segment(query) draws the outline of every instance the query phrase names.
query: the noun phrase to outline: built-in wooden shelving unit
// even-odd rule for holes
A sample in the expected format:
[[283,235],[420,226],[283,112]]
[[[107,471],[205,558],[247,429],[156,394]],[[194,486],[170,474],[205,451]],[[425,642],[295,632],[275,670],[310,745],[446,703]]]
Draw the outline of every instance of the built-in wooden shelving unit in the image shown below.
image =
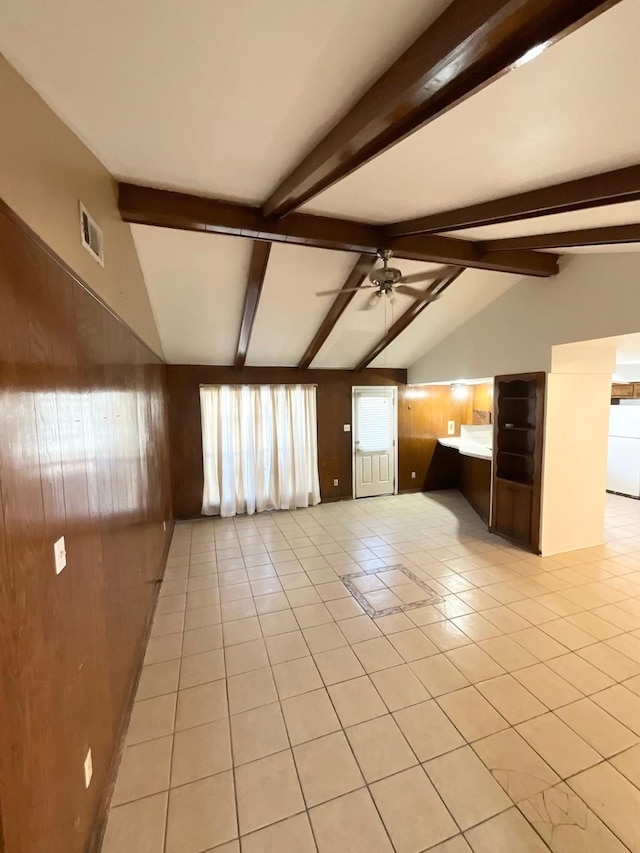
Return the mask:
[[495,378],[494,401],[495,408],[494,425],[494,452],[492,514],[491,530],[535,552],[539,551],[539,537],[545,376],[544,372],[499,376]]

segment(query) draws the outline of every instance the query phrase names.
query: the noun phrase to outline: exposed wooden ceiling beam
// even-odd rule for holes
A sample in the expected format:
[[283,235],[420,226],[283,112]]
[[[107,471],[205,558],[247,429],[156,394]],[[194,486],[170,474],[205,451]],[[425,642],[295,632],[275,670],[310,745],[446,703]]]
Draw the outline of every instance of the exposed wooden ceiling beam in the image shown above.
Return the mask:
[[547,47],[620,0],[475,0],[454,0],[441,15],[377,81],[274,191],[263,207],[266,215],[285,215],[416,130],[425,125],[515,66],[530,51],[542,45]]
[[346,220],[302,214],[292,214],[281,220],[264,217],[258,208],[209,198],[123,183],[119,183],[119,208],[123,220],[132,223],[235,236],[274,242],[280,242],[375,255],[380,248],[392,248],[396,257],[416,260],[546,277],[554,275],[557,269],[557,256],[533,252],[485,253],[473,242],[438,236],[410,237],[392,240],[379,227]]
[[636,243],[640,243],[640,224],[625,224],[535,235],[529,236],[500,239],[482,243],[485,250],[497,251],[534,250],[552,248],[563,248]]
[[484,252],[480,243],[435,235],[418,235],[404,238],[381,238],[383,247],[392,249],[395,257],[416,260],[422,260],[450,265],[458,265],[473,268],[527,275],[547,277],[557,274],[558,269],[557,255],[523,251],[499,252]]
[[271,249],[271,242],[257,240],[254,241],[245,295],[245,299],[234,366],[238,370],[245,366],[246,359],[253,327],[259,303]]
[[400,236],[459,230],[556,214],[619,203],[640,200],[640,164],[628,167],[554,185],[539,189],[465,207],[413,219],[387,226],[386,230],[389,235]]
[[451,273],[446,277],[435,282],[425,291],[424,296],[417,299],[398,319],[390,328],[386,334],[355,367],[354,371],[360,371],[367,367],[381,352],[407,328],[430,303],[429,298],[435,294],[440,294],[444,291],[461,275],[464,270],[458,269]]
[[335,326],[340,317],[356,295],[356,291],[351,289],[360,287],[376,263],[377,258],[367,254],[361,254],[343,286],[341,291],[336,297],[314,337],[298,365],[298,369],[307,369],[321,348]]

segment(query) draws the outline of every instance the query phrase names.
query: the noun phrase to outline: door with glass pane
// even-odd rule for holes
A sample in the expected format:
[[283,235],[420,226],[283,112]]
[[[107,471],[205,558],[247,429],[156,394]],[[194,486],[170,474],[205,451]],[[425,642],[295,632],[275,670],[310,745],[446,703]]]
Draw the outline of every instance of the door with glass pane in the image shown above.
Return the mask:
[[353,395],[354,407],[354,482],[356,498],[390,494],[394,494],[396,477],[396,450],[395,445],[396,423],[396,387],[372,387],[364,389],[354,389]]

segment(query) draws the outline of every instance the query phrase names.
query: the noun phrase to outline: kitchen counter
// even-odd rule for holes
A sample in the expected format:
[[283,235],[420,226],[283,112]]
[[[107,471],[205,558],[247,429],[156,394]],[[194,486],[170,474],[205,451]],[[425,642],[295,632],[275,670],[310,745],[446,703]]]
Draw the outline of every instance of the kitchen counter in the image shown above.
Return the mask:
[[438,443],[445,447],[458,451],[460,458],[460,490],[470,504],[488,525],[490,518],[491,475],[493,453],[492,446],[493,431],[491,426],[482,426],[461,426],[461,437],[444,437],[438,439]]
[[438,441],[441,445],[458,450],[461,455],[479,459],[485,459],[491,461],[493,457],[492,442],[492,427],[483,425],[479,426],[469,426],[463,425],[461,428],[461,437],[447,437],[439,438]]

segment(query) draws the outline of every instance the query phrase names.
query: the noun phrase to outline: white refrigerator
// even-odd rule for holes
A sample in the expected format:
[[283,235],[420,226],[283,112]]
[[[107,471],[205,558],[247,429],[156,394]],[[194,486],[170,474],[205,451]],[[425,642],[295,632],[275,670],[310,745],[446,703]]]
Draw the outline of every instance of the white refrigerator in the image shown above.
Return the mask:
[[635,497],[640,497],[640,404],[640,400],[611,406],[610,417],[608,459],[607,490]]

